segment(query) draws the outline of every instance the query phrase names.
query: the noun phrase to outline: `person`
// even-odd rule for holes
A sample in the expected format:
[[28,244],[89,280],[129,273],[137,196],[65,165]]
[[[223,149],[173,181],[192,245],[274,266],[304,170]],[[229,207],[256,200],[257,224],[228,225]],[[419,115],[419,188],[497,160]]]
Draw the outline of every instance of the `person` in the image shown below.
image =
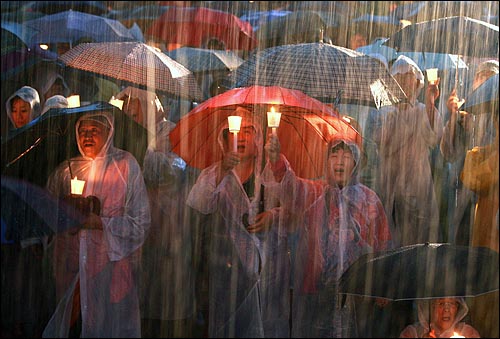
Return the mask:
[[6,102],[6,112],[12,126],[10,129],[16,129],[24,126],[40,115],[41,111],[40,96],[35,88],[28,86],[23,86],[8,98]]
[[297,177],[285,156],[280,153],[280,144],[277,136],[272,136],[266,145],[269,160],[264,170],[264,180],[266,187],[279,187],[280,208],[289,227],[288,232],[297,234],[292,263],[293,267],[292,337],[354,337],[358,335],[356,326],[352,299],[347,298],[344,305],[337,296],[337,283],[343,272],[358,258],[365,253],[384,250],[391,247],[391,236],[387,219],[382,203],[375,192],[359,182],[358,175],[361,158],[359,146],[351,141],[335,136],[329,142],[324,180],[308,180]]
[[65,97],[69,96],[71,92],[70,88],[65,80],[57,68],[53,67],[47,67],[39,70],[35,76],[35,82],[34,87],[38,89],[42,106],[44,106],[46,101],[51,97],[55,95],[60,95]]
[[155,235],[148,237],[143,245],[141,279],[141,292],[140,299],[143,337],[195,337],[196,324],[195,320],[197,300],[195,296],[196,280],[196,259],[195,254],[196,234],[195,223],[191,222],[188,211],[184,203],[198,173],[194,168],[190,167],[177,155],[170,150],[169,133],[176,125],[166,119],[157,123],[156,135],[149,144],[143,162],[143,173],[147,188],[151,212],[151,233]]
[[439,95],[439,80],[434,84],[428,84],[425,94],[425,103],[421,103],[417,99],[424,85],[424,80],[422,72],[413,60],[401,54],[391,66],[391,73],[403,89],[408,98],[408,102],[380,108],[378,117],[380,130],[374,132],[371,136],[377,145],[379,166],[376,170],[375,190],[379,195],[383,203],[396,247],[427,242],[436,242],[440,239],[439,232],[439,207],[434,189],[429,153],[440,141],[443,126],[440,115],[435,106],[435,101]]
[[[443,130],[443,134],[440,144],[440,151],[446,163],[446,172],[442,199],[449,216],[447,222],[449,230],[449,241],[461,245],[469,245],[472,225],[474,224],[474,209],[476,197],[472,191],[464,186],[460,178],[460,174],[463,169],[464,162],[467,150],[477,146],[484,146],[489,144],[495,139],[495,130],[490,118],[485,114],[478,116],[473,116],[464,111],[459,111],[459,99],[455,90],[453,90],[447,100],[446,105],[449,114],[449,118]],[[472,84],[472,92],[491,76],[499,73],[499,62],[495,60],[488,60],[483,62],[477,67]]]
[[82,201],[78,199],[72,199],[70,184],[72,179],[85,180],[83,199],[94,203],[94,208],[83,210],[88,217],[82,227],[75,230],[71,229],[57,234],[54,241],[54,260],[53,264],[56,283],[56,293],[58,304],[43,333],[43,337],[141,337],[139,304],[137,287],[137,273],[139,268],[141,247],[150,227],[150,212],[146,188],[139,164],[131,153],[113,146],[114,120],[112,112],[113,106],[109,104],[109,109],[86,112],[75,123],[76,140],[80,155],[60,164],[47,180],[47,190],[57,197],[69,201]]
[[462,321],[468,313],[468,307],[463,297],[455,298],[440,298],[432,300],[417,300],[418,322],[407,326],[403,330],[400,334],[399,338],[450,338],[454,336],[461,336],[467,338],[481,338],[476,329]]
[[365,46],[369,44],[369,36],[368,32],[364,29],[360,27],[353,27],[349,35],[349,38],[347,46],[349,49],[356,50],[357,48]]
[[278,221],[279,209],[276,203],[272,190],[264,190],[261,184],[261,177],[263,149],[263,135],[260,125],[252,121],[252,113],[238,106],[233,114],[243,116],[237,139],[237,151],[232,150],[233,138],[230,139],[227,120],[219,131],[218,137],[219,147],[224,150],[223,159],[202,170],[187,198],[187,205],[206,219],[205,227],[209,229],[208,259],[209,263],[209,311],[208,337],[263,337],[276,338],[289,336],[289,259],[287,249],[286,235]]
[[135,121],[143,126],[151,132],[155,134],[159,123],[164,120],[165,116],[164,107],[155,92],[141,89],[135,87],[129,86],[117,94],[116,98],[124,101],[122,111],[128,115]]
[[[483,146],[477,146],[467,151],[461,176],[461,180],[466,188],[477,194],[478,199],[475,208],[474,220],[471,239],[471,245],[475,247],[487,247],[499,253],[499,157],[498,152],[499,148],[498,107],[493,106],[492,117],[496,132],[495,140],[490,144]],[[499,331],[498,319],[499,315],[499,293],[497,291],[473,298],[470,308],[473,312],[471,319],[476,327],[484,337],[499,337]],[[498,272],[498,267],[491,267],[493,271]]]
[[68,102],[67,98],[61,95],[55,95],[50,97],[44,102],[43,108],[41,112],[41,115],[45,114],[49,109],[54,108],[67,108],[68,106]]

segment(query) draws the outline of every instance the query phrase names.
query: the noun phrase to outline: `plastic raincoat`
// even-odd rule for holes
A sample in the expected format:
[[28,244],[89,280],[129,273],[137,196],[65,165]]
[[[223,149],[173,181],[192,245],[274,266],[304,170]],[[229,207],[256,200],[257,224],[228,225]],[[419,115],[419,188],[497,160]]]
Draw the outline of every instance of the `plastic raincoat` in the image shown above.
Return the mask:
[[[142,268],[141,278],[143,287],[141,297],[142,318],[160,320],[175,320],[193,318],[196,309],[195,294],[195,282],[196,274],[193,263],[193,257],[195,234],[194,225],[190,222],[188,213],[184,202],[195,178],[194,169],[188,167],[184,161],[171,151],[169,140],[169,132],[176,125],[168,121],[158,122],[156,139],[151,142],[146,152],[144,160],[143,173],[148,191],[152,217],[151,236],[147,238],[143,247]],[[179,337],[188,335],[177,328],[171,328],[172,336]],[[162,331],[160,336],[167,336]]]
[[101,201],[101,211],[100,215],[103,225],[103,230],[89,229],[81,229],[75,232],[68,231],[58,234],[55,241],[54,256],[54,265],[56,277],[56,291],[59,296],[63,294],[56,309],[43,334],[44,337],[68,337],[70,326],[73,294],[79,292],[75,289],[79,283],[82,326],[81,337],[141,337],[138,294],[136,281],[140,260],[140,250],[150,226],[150,212],[145,184],[140,167],[133,155],[128,152],[114,147],[112,143],[114,131],[112,114],[107,112],[91,112],[80,118],[75,125],[76,132],[83,117],[104,116],[111,127],[107,141],[95,159],[86,157],[77,139],[78,147],[82,155],[61,163],[48,180],[47,189],[58,197],[70,195],[70,180],[72,176],[86,181],[83,196],[95,196]]
[[[434,123],[432,128],[427,115],[426,105],[414,99],[408,104],[404,104],[399,107],[393,106],[381,107],[379,116],[382,120],[381,130],[376,141],[379,154],[379,169],[377,173],[376,191],[383,203],[391,228],[394,244],[398,246],[429,242],[438,242],[439,229],[439,207],[434,189],[430,158],[430,153],[439,143],[442,133],[443,125],[440,115],[434,107]],[[409,58],[402,56],[392,65],[391,74],[400,73],[405,73],[412,69],[418,81],[423,84],[423,76],[419,68]]]
[[467,314],[469,309],[463,298],[456,298],[460,305],[451,327],[441,333],[438,332],[433,323],[429,326],[430,315],[429,314],[431,301],[427,300],[421,300],[417,301],[418,323],[407,326],[400,334],[400,338],[424,338],[429,332],[432,329],[437,338],[449,338],[453,336],[455,331],[459,335],[469,338],[480,338],[479,333],[471,326],[461,321]]
[[19,97],[24,101],[29,103],[31,107],[31,114],[29,120],[29,122],[38,117],[41,113],[42,108],[40,102],[40,98],[38,92],[33,88],[29,86],[24,86],[19,89],[7,99],[6,104],[6,109],[7,115],[13,127],[11,128],[15,129],[15,125],[12,116],[12,101],[15,97]]
[[[210,235],[211,239],[209,261],[209,337],[289,337],[289,261],[286,235],[275,221],[270,231],[251,234],[247,231],[244,222],[246,213],[250,225],[259,211],[261,188],[261,171],[263,143],[262,129],[259,125],[253,124],[256,131],[255,142],[258,150],[254,170],[254,197],[248,196],[239,178],[233,170],[222,179],[216,187],[216,177],[221,162],[215,163],[202,171],[188,196],[187,204],[201,213],[209,216]],[[279,212],[273,193],[265,188],[264,197],[264,210],[273,212],[276,221]],[[228,127],[227,123],[219,132],[219,146],[223,147],[222,130]]]
[[297,245],[293,250],[295,259],[292,264],[294,273],[293,284],[292,337],[353,337],[357,336],[353,313],[353,300],[348,297],[344,305],[337,297],[337,282],[341,275],[358,257],[367,252],[387,249],[390,245],[391,235],[382,204],[376,193],[358,181],[358,174],[360,159],[360,151],[356,145],[348,141],[336,140],[331,143],[332,147],[343,141],[349,146],[356,162],[349,184],[342,188],[322,180],[314,181],[303,179],[296,176],[287,159],[282,155],[275,165],[268,164],[264,172],[266,187],[278,185],[280,189],[280,199],[282,218],[291,229],[296,229]]

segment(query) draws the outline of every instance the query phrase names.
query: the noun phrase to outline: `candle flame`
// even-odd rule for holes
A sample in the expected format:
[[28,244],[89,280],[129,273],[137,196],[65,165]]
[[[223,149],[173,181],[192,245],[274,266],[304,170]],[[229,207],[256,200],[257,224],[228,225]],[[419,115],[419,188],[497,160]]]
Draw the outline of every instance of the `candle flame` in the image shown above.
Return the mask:
[[454,331],[453,336],[449,337],[452,338],[465,338],[465,337],[456,332],[455,333]]

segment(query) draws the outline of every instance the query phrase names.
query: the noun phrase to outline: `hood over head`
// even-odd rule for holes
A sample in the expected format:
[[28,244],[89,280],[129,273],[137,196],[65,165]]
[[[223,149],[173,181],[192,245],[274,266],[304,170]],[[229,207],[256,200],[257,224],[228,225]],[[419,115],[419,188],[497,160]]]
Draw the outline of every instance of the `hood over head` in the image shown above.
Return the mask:
[[80,145],[78,135],[78,130],[80,125],[82,121],[91,120],[109,128],[108,138],[96,158],[105,157],[108,152],[113,145],[114,127],[114,117],[112,112],[104,110],[105,111],[96,111],[87,113],[80,117],[77,121],[75,125],[76,142],[81,155],[85,158],[87,158]]
[[38,117],[41,113],[41,109],[40,98],[37,90],[29,86],[24,86],[19,89],[7,99],[6,104],[6,109],[7,115],[9,119],[14,126],[14,122],[12,119],[12,102],[15,97],[19,97],[24,101],[29,103],[31,107],[31,113],[29,121],[31,121]]

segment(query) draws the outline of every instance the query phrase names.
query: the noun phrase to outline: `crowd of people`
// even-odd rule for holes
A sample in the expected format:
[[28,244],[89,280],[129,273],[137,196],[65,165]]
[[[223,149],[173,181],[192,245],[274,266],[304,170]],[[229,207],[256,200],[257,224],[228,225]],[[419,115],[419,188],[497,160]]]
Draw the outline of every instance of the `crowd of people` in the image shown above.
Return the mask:
[[[29,279],[38,280],[47,291],[16,291],[16,300],[2,298],[2,337],[152,337],[297,338],[362,337],[443,338],[458,336],[471,338],[499,336],[499,291],[468,300],[463,296],[444,296],[430,300],[401,301],[339,294],[339,282],[343,273],[361,256],[415,244],[444,242],[473,247],[486,247],[499,252],[499,208],[498,107],[492,105],[482,114],[477,115],[461,110],[456,90],[443,94],[439,81],[427,83],[423,71],[412,58],[402,55],[392,62],[382,61],[409,99],[405,102],[370,110],[365,123],[353,125],[363,137],[362,145],[339,135],[329,135],[324,174],[318,179],[300,178],[280,147],[285,142],[253,121],[248,107],[236,107],[233,114],[244,117],[235,141],[227,122],[217,132],[222,159],[203,169],[193,168],[171,150],[169,135],[178,121],[171,121],[173,107],[167,107],[159,94],[130,86],[115,92],[113,97],[124,101],[121,110],[152,134],[142,164],[129,152],[114,146],[115,123],[112,104],[102,103],[105,108],[83,113],[73,126],[79,155],[65,160],[51,174],[45,187],[54,197],[70,204],[83,199],[87,202],[82,225],[34,241],[43,251],[26,265],[37,266],[28,273],[12,255],[2,258],[2,282]],[[69,84],[58,71],[49,70],[35,83],[18,88],[5,102],[8,129],[6,137],[47,112],[68,107]],[[499,60],[486,60],[476,65],[472,91],[499,72]],[[362,30],[351,33],[349,48],[368,44]],[[76,177],[85,182],[82,198],[75,198],[70,183]],[[4,243],[2,234],[2,257],[11,244]],[[21,284],[16,287],[34,290],[36,286]],[[16,309],[8,318],[3,313]]]

